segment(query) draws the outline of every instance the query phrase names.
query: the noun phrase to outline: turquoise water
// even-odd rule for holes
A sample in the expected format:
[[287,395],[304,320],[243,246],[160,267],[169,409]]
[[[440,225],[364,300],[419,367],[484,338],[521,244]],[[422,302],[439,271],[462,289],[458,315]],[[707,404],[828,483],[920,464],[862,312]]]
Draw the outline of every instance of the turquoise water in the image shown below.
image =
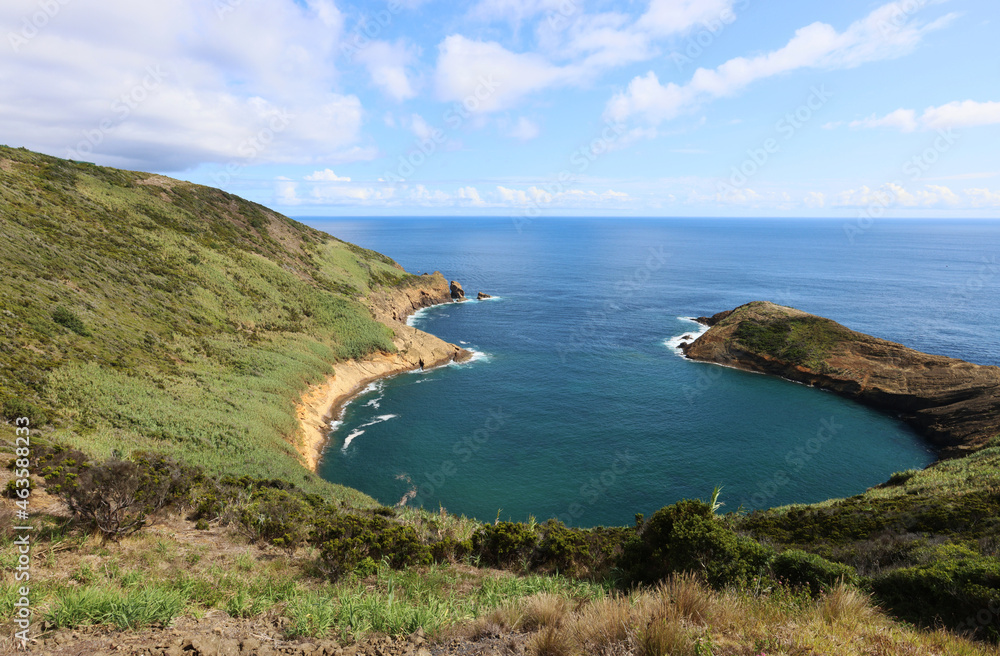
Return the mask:
[[509,219],[366,219],[333,221],[305,218],[308,223],[346,240],[389,254],[412,272],[441,270],[473,295],[481,290],[498,296],[496,300],[439,306],[419,313],[413,325],[478,352],[474,362],[382,380],[348,405],[323,457],[323,477],[361,490],[390,505],[413,493],[410,502],[488,520],[558,517],[572,525],[628,524],[636,512],[648,513],[684,497],[706,497],[720,484],[725,510],[750,509],[857,494],[903,468],[926,466],[935,456],[921,438],[896,419],[825,392],[781,380],[686,360],[667,344],[671,338],[698,327],[683,317],[709,314],[757,299],[771,300],[832,318],[853,328],[924,350],[997,365],[998,275],[989,267],[1000,247],[1000,222],[885,222],[850,237],[841,222],[562,219],[517,226]]

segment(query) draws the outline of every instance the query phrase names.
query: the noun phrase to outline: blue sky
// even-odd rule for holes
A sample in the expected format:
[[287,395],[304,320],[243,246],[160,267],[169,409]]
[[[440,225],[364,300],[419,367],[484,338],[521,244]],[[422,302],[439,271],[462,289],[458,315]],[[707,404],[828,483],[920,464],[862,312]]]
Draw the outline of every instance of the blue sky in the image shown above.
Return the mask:
[[843,1],[832,3],[747,0],[522,0],[346,2],[341,0],[175,0],[158,4],[121,0],[6,0],[0,10],[0,142],[101,164],[153,171],[225,189],[294,216],[387,215],[825,216],[867,218],[923,216],[997,217],[1000,210],[1000,3],[986,0]]

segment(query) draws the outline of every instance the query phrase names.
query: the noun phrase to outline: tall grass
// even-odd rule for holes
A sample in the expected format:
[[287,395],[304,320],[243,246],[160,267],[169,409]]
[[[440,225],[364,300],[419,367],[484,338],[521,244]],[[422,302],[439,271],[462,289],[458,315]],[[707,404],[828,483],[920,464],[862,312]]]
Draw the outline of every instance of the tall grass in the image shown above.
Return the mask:
[[373,584],[366,581],[336,585],[292,599],[285,612],[292,621],[292,635],[318,637],[335,634],[344,637],[357,636],[372,632],[391,634],[408,634],[420,628],[432,635],[456,624],[472,620],[522,598],[543,595],[548,599],[561,600],[569,606],[565,599],[595,599],[605,594],[605,589],[597,584],[579,582],[555,576],[539,576],[519,577],[495,574],[483,576],[447,566],[436,566],[423,570],[396,571],[381,567]]
[[53,608],[44,617],[56,627],[74,627],[99,624],[112,626],[119,629],[132,629],[157,624],[166,626],[183,611],[186,601],[180,593],[158,586],[146,586],[127,591],[91,587],[58,594]]

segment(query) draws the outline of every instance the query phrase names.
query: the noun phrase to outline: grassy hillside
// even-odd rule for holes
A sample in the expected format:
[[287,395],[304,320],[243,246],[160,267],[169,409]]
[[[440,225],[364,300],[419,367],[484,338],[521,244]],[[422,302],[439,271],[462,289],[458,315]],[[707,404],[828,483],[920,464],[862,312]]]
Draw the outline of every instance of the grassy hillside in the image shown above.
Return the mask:
[[[297,429],[292,405],[307,383],[318,381],[336,360],[393,348],[390,329],[376,322],[357,299],[377,285],[404,284],[412,278],[387,257],[347,243],[225,192],[158,176],[70,162],[19,149],[0,147],[0,226],[5,242],[0,254],[0,399],[7,415],[27,414],[53,428],[52,437],[100,455],[146,449],[182,455],[213,471],[283,478],[314,488],[323,485],[299,468],[290,440]],[[363,503],[361,495],[341,489],[341,493]]]

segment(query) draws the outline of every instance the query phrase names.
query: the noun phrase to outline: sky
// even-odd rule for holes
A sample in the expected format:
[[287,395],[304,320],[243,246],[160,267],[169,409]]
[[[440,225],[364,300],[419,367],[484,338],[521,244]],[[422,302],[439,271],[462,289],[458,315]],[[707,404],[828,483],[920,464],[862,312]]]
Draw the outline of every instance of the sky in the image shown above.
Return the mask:
[[3,0],[0,14],[0,143],[98,164],[155,172],[226,190],[293,216],[407,215],[846,217],[861,223],[884,217],[999,217],[1000,207],[1000,5],[996,0],[928,0],[808,2],[784,0],[514,0],[349,2],[345,0]]

